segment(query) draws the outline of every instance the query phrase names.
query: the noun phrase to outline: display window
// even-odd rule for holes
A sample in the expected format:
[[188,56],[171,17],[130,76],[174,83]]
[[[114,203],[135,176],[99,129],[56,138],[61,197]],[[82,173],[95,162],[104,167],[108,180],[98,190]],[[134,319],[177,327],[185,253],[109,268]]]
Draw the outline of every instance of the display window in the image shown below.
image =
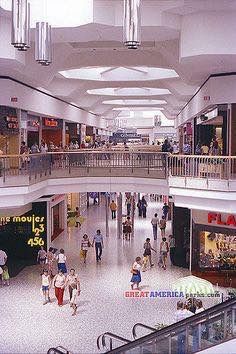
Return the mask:
[[232,234],[207,231],[200,231],[199,234],[200,243],[199,244],[200,248],[199,257],[199,268],[209,269],[228,270],[236,270],[236,232],[232,232]]

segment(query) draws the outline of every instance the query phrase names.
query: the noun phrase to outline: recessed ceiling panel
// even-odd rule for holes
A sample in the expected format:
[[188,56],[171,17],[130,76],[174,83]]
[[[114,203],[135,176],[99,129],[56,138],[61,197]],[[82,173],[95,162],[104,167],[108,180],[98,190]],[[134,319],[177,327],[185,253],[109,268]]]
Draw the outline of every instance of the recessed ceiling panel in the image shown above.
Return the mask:
[[153,105],[160,105],[168,103],[164,100],[160,100],[142,99],[125,99],[123,100],[107,100],[102,102],[103,104],[112,105],[120,105],[124,106],[131,105],[140,105],[144,106]]
[[66,78],[73,79],[100,81],[142,81],[159,80],[178,77],[178,75],[175,71],[171,69],[167,69],[152,67],[134,67],[128,66],[126,67],[86,67],[78,69],[72,69],[64,71],[60,71],[59,73]]
[[87,90],[87,93],[93,95],[97,95],[118,96],[147,96],[166,95],[171,94],[169,90],[168,89],[160,88],[137,87],[131,87],[121,88],[117,87],[115,88],[107,88],[95,89]]

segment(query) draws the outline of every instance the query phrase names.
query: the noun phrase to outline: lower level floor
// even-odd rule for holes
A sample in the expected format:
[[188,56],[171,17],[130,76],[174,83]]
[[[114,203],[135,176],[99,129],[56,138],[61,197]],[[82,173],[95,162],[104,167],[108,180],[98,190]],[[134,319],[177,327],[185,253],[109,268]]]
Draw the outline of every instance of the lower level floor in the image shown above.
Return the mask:
[[[53,288],[51,291],[51,303],[44,305],[41,290],[41,279],[39,266],[26,267],[18,276],[10,280],[10,286],[1,286],[0,291],[0,310],[2,327],[0,339],[0,353],[44,353],[51,347],[62,345],[75,353],[97,353],[96,340],[99,335],[107,331],[115,333],[127,339],[132,339],[131,329],[135,323],[140,322],[150,326],[173,323],[176,304],[179,299],[170,297],[144,298],[135,298],[125,297],[125,292],[131,289],[130,285],[132,264],[137,256],[143,256],[143,245],[146,238],[150,237],[152,246],[158,253],[153,252],[153,262],[154,266],[141,273],[142,280],[140,286],[142,291],[171,291],[174,282],[179,278],[189,275],[189,270],[171,265],[169,258],[167,260],[167,269],[158,266],[159,257],[160,237],[159,230],[157,241],[153,239],[151,219],[156,211],[160,217],[162,205],[155,201],[148,201],[147,218],[142,218],[135,214],[134,235],[130,241],[117,237],[116,229],[117,225],[116,220],[109,218],[109,237],[105,236],[106,225],[105,218],[105,207],[103,202],[99,205],[90,205],[81,228],[71,227],[66,230],[63,235],[54,240],[52,245],[58,249],[63,248],[67,257],[67,269],[74,268],[79,275],[81,286],[81,294],[78,299],[78,311],[76,316],[72,316],[72,312],[69,303],[69,295],[66,289],[63,307],[58,307],[56,301]],[[98,228],[104,236],[104,246],[101,261],[96,263],[95,250],[90,246],[86,265],[80,258],[80,247],[82,236],[86,233],[92,238]],[[222,298],[203,298],[203,304],[206,308],[220,302]],[[167,221],[166,235],[171,234],[171,221]],[[140,329],[140,335],[148,334]],[[220,292],[225,290],[218,288]]]

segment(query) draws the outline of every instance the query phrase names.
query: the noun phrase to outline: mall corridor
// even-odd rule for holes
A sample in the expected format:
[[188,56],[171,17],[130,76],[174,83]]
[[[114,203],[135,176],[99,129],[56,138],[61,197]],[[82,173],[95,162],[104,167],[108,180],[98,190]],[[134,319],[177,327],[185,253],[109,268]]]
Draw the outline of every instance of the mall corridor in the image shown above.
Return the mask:
[[[96,263],[95,252],[91,247],[88,252],[87,265],[81,261],[79,253],[82,235],[86,232],[91,240],[98,227],[105,235],[105,211],[104,200],[100,206],[92,206],[88,208],[85,221],[80,229],[71,228],[62,236],[55,240],[53,246],[58,249],[63,247],[68,258],[67,268],[74,267],[79,275],[81,286],[81,293],[78,303],[78,314],[72,318],[68,300],[68,291],[66,290],[63,307],[57,307],[53,288],[51,292],[52,302],[43,306],[43,299],[40,289],[41,281],[38,266],[27,267],[15,278],[11,280],[11,286],[1,288],[1,315],[4,319],[3,330],[4,335],[0,336],[0,344],[1,352],[8,353],[45,353],[50,347],[61,345],[77,353],[97,353],[96,340],[101,333],[109,330],[131,340],[131,328],[137,321],[154,327],[157,323],[169,324],[173,322],[177,299],[165,298],[133,298],[124,298],[124,292],[130,290],[131,266],[136,256],[143,254],[143,244],[146,238],[150,236],[153,247],[159,251],[160,234],[158,230],[158,240],[155,244],[152,234],[151,218],[156,211],[161,216],[161,204],[148,201],[147,219],[138,218],[136,209],[134,238],[130,242],[116,237],[116,221],[109,219],[110,236],[104,239],[104,249],[101,263]],[[176,279],[189,274],[188,270],[170,265],[169,259],[166,272],[157,266],[158,256],[154,254],[154,267],[142,274],[141,290],[170,290],[172,284]],[[203,303],[205,307],[218,303],[219,299],[209,299]],[[168,221],[167,236],[171,227],[170,221]],[[141,329],[140,334],[145,334]],[[14,341],[11,340],[14,335]]]

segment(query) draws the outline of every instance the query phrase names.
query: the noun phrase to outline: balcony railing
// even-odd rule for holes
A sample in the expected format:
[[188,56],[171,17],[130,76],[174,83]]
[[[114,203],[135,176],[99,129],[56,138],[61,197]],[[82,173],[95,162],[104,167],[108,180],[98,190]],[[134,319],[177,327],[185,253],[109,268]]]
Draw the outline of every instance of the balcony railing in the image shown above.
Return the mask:
[[197,178],[209,180],[236,180],[236,157],[231,157],[178,155],[174,155],[152,151],[117,151],[105,150],[103,151],[72,151],[48,153],[44,154],[16,155],[2,155],[0,158],[0,186],[19,186],[28,185],[51,178],[80,177],[104,177],[108,176],[115,177],[137,177],[159,179],[166,179],[169,177],[174,177]]

